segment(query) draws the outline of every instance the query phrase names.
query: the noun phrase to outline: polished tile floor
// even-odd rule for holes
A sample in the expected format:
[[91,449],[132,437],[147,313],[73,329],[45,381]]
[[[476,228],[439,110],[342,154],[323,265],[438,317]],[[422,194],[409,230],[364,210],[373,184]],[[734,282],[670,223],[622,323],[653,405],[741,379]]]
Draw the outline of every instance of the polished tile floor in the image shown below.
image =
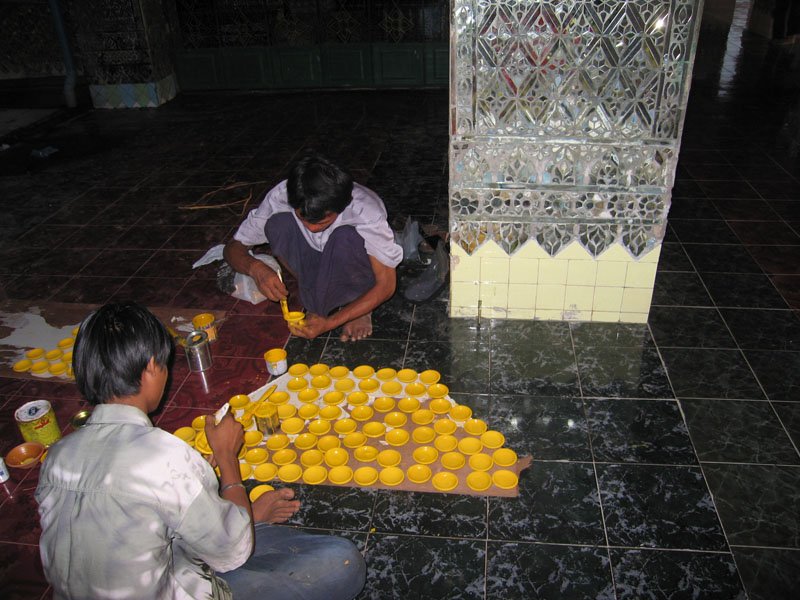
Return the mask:
[[[166,401],[153,420],[169,431],[241,391],[251,391],[267,380],[261,351],[284,342],[293,361],[439,369],[453,396],[507,435],[509,446],[536,459],[521,479],[519,499],[502,499],[296,486],[304,505],[292,524],[353,539],[364,552],[369,570],[364,599],[695,598],[794,599],[800,589],[800,222],[800,106],[773,47],[734,28],[728,38],[707,26],[703,32],[672,206],[648,325],[449,320],[446,295],[416,307],[397,296],[377,312],[373,338],[345,345],[332,335],[312,341],[289,338],[276,306],[253,306],[215,291],[216,267],[190,268],[207,248],[231,235],[249,191],[256,200],[303,147],[322,148],[384,197],[395,225],[410,215],[425,224],[447,227],[447,95],[445,91],[309,93],[295,95],[223,94],[185,95],[155,111],[89,111],[29,133],[1,157],[0,284],[8,301],[88,305],[130,297],[152,306],[227,311],[212,369],[203,377],[190,373],[179,356]],[[34,469],[0,487],[0,597],[50,598],[39,562]],[[18,441],[12,410],[33,397],[51,400],[63,425],[82,403],[72,384],[0,377],[0,452]],[[30,149],[50,145],[60,150],[46,160],[29,158]],[[237,181],[251,184],[207,197],[203,194]],[[229,207],[189,210],[184,207],[229,203]]]

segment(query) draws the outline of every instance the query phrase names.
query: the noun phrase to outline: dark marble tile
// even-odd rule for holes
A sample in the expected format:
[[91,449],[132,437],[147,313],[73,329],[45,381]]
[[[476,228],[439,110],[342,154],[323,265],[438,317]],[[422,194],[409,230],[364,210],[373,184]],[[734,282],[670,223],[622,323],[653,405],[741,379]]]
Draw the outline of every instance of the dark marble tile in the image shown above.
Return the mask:
[[510,320],[491,320],[490,340],[493,351],[511,346],[518,346],[520,342],[538,346],[552,346],[561,347],[570,345],[570,326],[568,322],[548,321],[529,321],[508,319]]
[[87,248],[104,248],[116,245],[119,239],[123,236],[127,228],[125,225],[87,225],[80,228],[72,235],[61,243],[58,247],[64,249]]
[[652,300],[652,305],[685,306],[712,306],[713,303],[697,273],[679,272],[658,272],[655,281]]
[[739,578],[733,557],[727,553],[680,552],[657,550],[625,550],[611,549],[611,556],[618,599],[667,598],[671,600],[704,598],[723,600],[745,600],[746,596]]
[[772,402],[771,404],[778,415],[782,424],[797,448],[800,448],[800,403]]
[[795,275],[800,274],[800,245],[788,246],[767,246],[751,245],[746,247],[752,256],[765,272],[775,275],[784,274],[791,274]]
[[718,180],[733,181],[743,179],[736,167],[726,164],[711,164],[707,163],[700,165],[687,165],[686,170],[692,178],[698,181],[709,181]]
[[800,318],[792,310],[779,310],[721,309],[721,314],[740,347],[744,349],[775,350],[783,350],[796,351],[800,349]]
[[542,544],[489,542],[486,582],[486,600],[521,600],[559,598],[564,599],[613,599],[614,595],[607,551],[598,547],[548,545]]
[[677,219],[686,220],[704,219],[721,220],[722,217],[711,200],[704,198],[680,198],[674,196],[668,214],[671,222]]
[[441,373],[441,383],[447,385],[451,392],[488,393],[490,384],[490,358],[492,354],[486,344],[480,343],[474,343],[458,346],[445,342],[420,342],[409,342],[403,364],[403,368],[411,368],[420,372],[426,369],[435,369]]
[[672,400],[638,400],[586,399],[585,402],[592,446],[595,460],[605,462],[633,462],[667,464],[696,464],[695,454],[677,402]]
[[[166,242],[179,230],[174,226],[162,226],[134,225],[127,229],[116,241],[115,247],[121,249],[138,249],[157,250],[165,246]],[[196,248],[190,245],[189,249],[200,250],[207,250],[213,243],[203,248]]]
[[0,587],[6,600],[26,600],[42,598],[49,586],[45,578],[40,558],[38,545],[29,545],[16,543],[0,542],[0,564],[4,565],[0,573]]
[[705,308],[694,308],[655,306],[650,309],[648,320],[655,340],[659,347],[671,346],[677,347],[735,348],[736,345],[717,309]]
[[183,250],[158,250],[152,253],[148,261],[138,275],[143,276],[162,277],[166,278],[175,277],[186,277],[192,274],[192,264],[202,257],[202,253],[197,251]]
[[753,351],[749,350],[744,352],[748,362],[770,400],[783,400],[797,402],[800,398],[800,353],[794,352],[760,351]]
[[73,381],[68,381],[53,378],[53,379],[28,379],[19,390],[14,399],[22,403],[34,397],[39,398],[46,399],[52,402],[60,401],[66,399],[80,399],[81,397],[76,385]]
[[720,307],[774,308],[778,309],[787,308],[787,304],[775,288],[767,275],[748,274],[702,273],[701,277],[716,305]]
[[672,190],[673,198],[702,198],[706,197],[706,193],[695,181],[688,179],[676,179]]
[[[776,275],[770,277],[771,281],[788,305],[794,309],[800,309],[800,275]],[[798,231],[800,231],[800,227],[797,227]]]
[[39,275],[72,276],[80,272],[92,262],[101,252],[97,249],[75,249],[66,253],[54,250],[35,261],[31,261],[26,271],[29,274]]
[[581,389],[584,396],[599,397],[662,398],[672,398],[672,391],[659,355],[655,347],[651,345],[636,347],[620,347],[594,346],[576,347],[577,363]]
[[732,547],[733,552],[740,575],[750,600],[776,600],[780,598],[792,598],[797,595],[798,585],[798,572],[800,572],[800,552],[796,549],[758,548]]
[[153,254],[152,250],[130,250],[112,248],[101,251],[86,267],[83,274],[99,277],[103,276],[114,277],[127,277],[133,275],[142,269],[140,276],[152,276],[153,274],[142,268]]
[[[377,369],[387,367],[398,369],[402,368],[402,363],[405,352],[405,342],[366,339],[355,342],[342,342],[338,338],[330,337],[320,358],[322,362],[331,365],[343,365],[352,369],[361,364],[367,364]],[[434,364],[428,368],[435,368]]]
[[709,198],[722,198],[759,199],[760,197],[757,191],[745,181],[697,181],[698,185]]
[[357,599],[362,600],[405,600],[409,598],[446,598],[454,600],[478,600],[484,597],[485,577],[486,543],[482,541],[374,534],[369,537],[365,559],[367,563],[367,581],[364,589]]
[[662,243],[661,251],[658,264],[658,271],[693,271],[694,267],[688,257],[681,243]]
[[[216,410],[233,395],[242,393],[246,394],[264,385],[270,377],[263,359],[216,357],[213,361],[212,367],[206,371],[190,373],[173,396],[171,402],[173,406]],[[186,364],[186,357],[178,355],[175,362]]]
[[765,546],[800,548],[800,468],[783,466],[728,464],[705,464],[704,471],[730,545]]
[[771,404],[767,402],[686,399],[680,401],[700,461],[781,464],[800,464],[800,458]]
[[747,362],[739,350],[680,348],[662,348],[661,353],[676,397],[763,399],[764,395]]
[[728,221],[729,226],[733,229],[736,235],[742,243],[749,244],[777,245],[788,244],[796,244],[800,243],[800,236],[787,225],[779,221]]
[[81,304],[105,304],[126,281],[127,277],[91,277],[75,276],[69,282],[52,295],[52,299],[59,302],[65,302]]
[[[172,278],[164,279],[165,285],[173,286],[177,291],[170,302],[170,306],[208,310],[218,310],[229,311],[238,303],[237,299],[220,291],[217,287],[214,280],[205,279],[194,277],[187,280],[177,274]],[[147,265],[137,274],[142,275],[149,275]]]
[[596,545],[604,542],[603,527],[594,471],[590,463],[534,462],[529,469],[522,472],[519,483],[519,498],[489,498],[489,539],[515,541],[532,541],[552,543]]
[[227,315],[218,328],[218,336],[217,341],[212,343],[212,350],[215,356],[230,356],[256,358],[263,358],[264,353],[271,348],[283,348],[290,334],[285,321],[280,317],[266,317],[235,315]]
[[29,544],[34,545],[38,544],[41,529],[39,524],[38,505],[34,497],[34,493],[37,481],[26,477],[24,482],[16,488],[12,496],[6,499],[2,504],[2,509],[0,513],[0,542],[12,542],[20,544]]
[[725,244],[735,243],[739,241],[735,234],[730,228],[724,220],[714,220],[693,218],[691,219],[670,219],[670,223],[673,229],[681,243],[702,243]]
[[31,271],[29,267],[37,262],[44,256],[49,255],[48,251],[41,249],[32,249],[17,247],[11,247],[0,250],[0,274],[6,275],[11,274],[24,274],[29,275]]
[[683,247],[697,271],[701,273],[710,272],[733,273],[762,273],[761,267],[757,264],[746,248],[739,244],[685,244]]
[[[321,336],[312,340],[291,336],[284,348],[287,352],[287,356],[289,364],[300,362],[310,365],[321,362],[321,356],[327,342],[327,336]],[[330,366],[335,366],[335,363],[330,363]]]
[[560,397],[552,398],[548,397],[504,396],[492,396],[489,412],[489,421],[492,427],[502,431],[506,438],[506,446],[512,448],[520,455],[531,455],[537,460],[560,460],[591,461],[591,454],[588,437],[588,427],[582,403],[579,398]]
[[[373,328],[372,339],[407,341],[408,338],[415,306],[406,301],[399,292],[391,299],[374,310],[372,316]],[[335,335],[341,335],[341,330],[336,330]]]
[[571,345],[554,346],[526,344],[522,346],[512,345],[492,348],[490,379],[490,391],[494,394],[525,394],[537,396],[576,396],[580,394],[577,365]]
[[701,471],[698,467],[633,465],[597,465],[598,477],[605,521],[609,544],[633,547],[666,548],[706,550],[722,550],[726,548],[726,542]]
[[21,275],[15,277],[1,288],[8,298],[18,300],[47,300],[58,294],[73,278],[72,276],[56,276],[52,275],[32,276]]
[[607,347],[642,347],[653,341],[646,324],[580,322],[582,323],[569,323],[573,341],[576,347],[584,346]]
[[85,228],[78,225],[53,225],[43,224],[37,226],[21,235],[14,242],[22,248],[44,248],[51,249],[59,246]]
[[795,181],[787,180],[782,177],[777,179],[754,179],[749,181],[750,185],[757,190],[761,197],[767,199],[792,199],[796,200],[800,195],[800,185]]
[[717,199],[712,201],[718,211],[726,220],[749,221],[778,220],[779,216],[766,201],[762,200],[746,199]]
[[769,206],[781,217],[788,221],[795,220],[800,220],[800,204],[795,200],[789,200],[778,199],[774,200],[768,200]]
[[117,288],[110,300],[116,302],[126,300],[133,300],[150,307],[159,306],[168,306],[178,291],[175,287],[169,284],[165,284],[165,280],[160,278],[140,277],[131,277],[123,281],[125,282]]
[[396,492],[378,489],[371,526],[380,533],[409,534],[443,537],[486,538],[487,530],[487,499],[482,497],[448,494],[408,492]]
[[300,510],[286,523],[308,527],[368,532],[377,490],[327,485],[290,485],[295,491],[295,496],[301,503]]
[[433,301],[416,307],[410,334],[410,341],[438,341],[447,342],[455,346],[476,343],[483,341],[488,342],[491,331],[491,322],[485,320],[480,323],[476,319],[458,318],[449,318],[448,313],[447,302]]

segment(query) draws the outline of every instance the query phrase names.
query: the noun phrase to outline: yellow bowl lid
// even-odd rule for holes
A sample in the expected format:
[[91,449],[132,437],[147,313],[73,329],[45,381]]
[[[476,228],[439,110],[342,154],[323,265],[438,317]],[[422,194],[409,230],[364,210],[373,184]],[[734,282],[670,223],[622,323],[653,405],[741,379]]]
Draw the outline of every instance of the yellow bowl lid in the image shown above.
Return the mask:
[[412,454],[413,459],[418,463],[423,464],[431,464],[439,457],[439,451],[435,448],[431,446],[420,446],[415,449]]
[[409,383],[417,379],[417,373],[414,369],[406,368],[397,372],[396,376],[398,380],[404,383]]
[[441,452],[448,452],[453,450],[458,446],[458,441],[456,437],[452,435],[440,435],[435,438],[434,442],[434,446]]
[[296,417],[292,417],[282,421],[280,428],[283,432],[290,435],[299,433],[305,427],[304,419]]
[[437,398],[430,401],[428,408],[436,414],[441,415],[447,413],[450,409],[452,405],[450,401],[444,398]]
[[385,440],[389,445],[396,446],[400,446],[405,445],[408,441],[410,437],[408,432],[402,429],[393,429],[385,434]]
[[392,410],[395,406],[395,399],[388,397],[384,396],[376,399],[373,403],[373,407],[376,411],[381,412],[388,412]]
[[434,383],[429,386],[427,390],[428,395],[432,398],[437,399],[443,398],[445,396],[449,393],[449,389],[446,385],[439,383]]
[[422,395],[426,389],[424,385],[418,382],[414,382],[409,384],[405,388],[405,393],[409,396],[413,397]]
[[406,478],[403,470],[395,466],[391,466],[382,469],[379,474],[379,479],[384,485],[391,486],[399,485]]
[[373,408],[369,406],[357,406],[352,409],[350,413],[352,418],[358,421],[365,421],[369,419],[373,416],[374,412]]
[[419,409],[420,405],[420,401],[418,399],[411,397],[404,397],[397,402],[397,408],[401,411],[405,413],[412,413]]
[[354,450],[354,455],[357,460],[361,462],[371,462],[376,459],[379,452],[377,448],[368,445],[364,445],[359,447]]
[[242,394],[236,394],[230,398],[228,402],[231,408],[236,409],[241,409],[245,407],[250,403],[250,399],[248,395]]
[[375,379],[371,378],[367,378],[360,381],[358,385],[359,389],[364,392],[371,393],[377,390],[380,385],[379,381]]
[[502,467],[508,467],[512,466],[516,463],[518,458],[516,452],[509,448],[499,448],[493,452],[492,456],[495,464]]
[[192,427],[196,430],[201,431],[199,430],[204,430],[205,424],[206,415],[199,415],[192,420]]
[[179,428],[173,432],[173,435],[187,442],[191,441],[195,438],[197,431],[192,427],[183,426]]
[[308,383],[304,377],[296,377],[288,381],[287,385],[287,389],[291,390],[296,392],[305,388],[308,387]]
[[255,446],[263,441],[263,435],[260,431],[254,430],[244,432],[244,444],[247,446]]
[[409,480],[414,483],[421,484],[427,482],[431,477],[431,469],[427,465],[421,464],[413,464],[406,471]]
[[482,434],[480,438],[482,443],[487,448],[494,449],[502,447],[505,441],[505,436],[498,431],[492,430],[488,430]]
[[335,379],[340,379],[347,376],[350,372],[348,368],[344,366],[339,365],[331,368],[328,372],[329,376]]
[[295,447],[301,450],[307,450],[315,447],[319,438],[315,434],[308,432],[304,432],[296,437],[294,441]]
[[377,460],[379,464],[383,467],[389,467],[398,465],[401,461],[402,457],[400,453],[396,450],[391,449],[387,449],[379,452],[377,456]]
[[328,392],[324,394],[323,399],[324,403],[328,405],[338,405],[346,398],[343,392],[337,390],[333,390]]
[[248,479],[252,476],[253,472],[253,468],[250,464],[246,463],[239,463],[240,476],[242,480]]
[[457,404],[452,407],[449,411],[450,417],[455,421],[465,421],[471,417],[472,413],[472,409],[465,405],[461,405]]
[[441,464],[446,468],[452,470],[456,470],[462,468],[466,463],[466,459],[464,455],[458,452],[447,452],[442,455],[441,460]]
[[333,426],[335,431],[340,434],[345,435],[350,433],[356,430],[357,426],[357,422],[351,418],[343,418],[336,421]]
[[319,396],[319,390],[312,388],[304,388],[297,393],[298,399],[302,402],[307,403],[314,402]]
[[263,463],[255,468],[254,472],[254,476],[256,480],[263,481],[268,481],[274,479],[277,474],[277,466],[272,463]]
[[265,484],[261,484],[256,486],[250,491],[249,496],[251,502],[254,502],[261,496],[265,493],[274,490],[273,486]]
[[434,418],[434,414],[431,410],[427,409],[418,409],[412,413],[412,421],[416,424],[424,425],[428,424],[432,422]]
[[362,428],[363,433],[368,437],[374,438],[379,437],[385,433],[386,429],[384,424],[376,421],[372,421],[365,424]]
[[302,477],[305,484],[316,485],[323,483],[328,477],[328,472],[326,468],[320,465],[313,465],[307,467],[303,472]]
[[275,391],[269,396],[268,400],[271,404],[278,405],[283,405],[289,401],[290,397],[288,393],[284,391]]
[[474,437],[465,437],[460,439],[458,443],[458,448],[460,452],[466,455],[471,455],[481,451],[483,447],[482,442],[478,439]]
[[487,424],[483,420],[475,418],[470,418],[465,421],[464,426],[464,430],[471,435],[482,435],[488,428]]
[[293,377],[301,377],[306,374],[309,370],[308,364],[300,363],[296,363],[291,365],[288,369],[288,373]]
[[414,429],[412,433],[412,437],[413,441],[419,444],[427,444],[431,442],[436,438],[436,434],[433,428],[426,426],[421,426]]
[[395,427],[399,427],[404,426],[408,419],[404,413],[398,411],[394,411],[389,413],[385,415],[384,421],[388,426]]
[[347,464],[349,460],[349,454],[346,449],[339,447],[334,447],[325,451],[324,459],[326,464],[331,467]]
[[339,465],[331,468],[328,474],[328,480],[332,483],[339,485],[345,484],[352,480],[353,476],[353,472],[352,468],[346,465]]
[[45,350],[42,348],[34,348],[25,352],[26,357],[32,361],[39,360],[45,356]]
[[283,481],[289,483],[296,481],[301,477],[302,473],[302,469],[299,465],[291,463],[293,464],[286,464],[282,466],[278,469],[278,477]]
[[375,375],[379,380],[384,381],[388,381],[392,379],[396,376],[397,371],[392,368],[385,367],[378,370]]
[[296,451],[290,448],[284,448],[277,451],[273,454],[273,462],[277,465],[285,465],[291,463],[296,459],[297,455]]
[[317,363],[310,366],[308,370],[310,374],[314,377],[327,374],[329,371],[329,365],[322,363]]
[[486,471],[472,471],[467,475],[466,482],[469,488],[475,491],[481,492],[487,490],[492,484],[492,478]]
[[317,447],[322,451],[325,452],[330,449],[341,446],[341,441],[337,435],[326,435],[321,437],[320,437],[317,443]]
[[306,404],[302,406],[296,411],[300,419],[307,420],[314,419],[319,413],[320,409],[317,405],[313,404]]
[[441,374],[437,371],[432,369],[429,369],[424,371],[419,374],[419,378],[422,383],[426,385],[431,385],[438,382],[441,378]]
[[378,479],[378,472],[374,467],[364,466],[355,470],[353,474],[353,478],[356,483],[362,486],[366,486],[373,485]]
[[337,419],[342,413],[341,407],[334,405],[328,405],[319,410],[319,417],[324,420],[328,420],[328,421]]
[[290,441],[288,437],[284,434],[277,433],[272,435],[267,439],[266,443],[267,449],[274,451],[287,447]]
[[392,396],[399,394],[402,389],[402,386],[399,382],[392,380],[384,382],[381,386],[381,392],[387,395]]
[[353,368],[353,375],[359,379],[363,379],[371,377],[375,372],[374,368],[368,365],[361,365]]
[[442,471],[433,476],[432,481],[434,488],[440,491],[449,491],[458,486],[458,477],[453,473],[446,471]]
[[350,379],[340,379],[335,382],[334,386],[335,390],[343,392],[347,392],[351,391],[355,387],[355,383]]
[[468,462],[471,469],[475,471],[487,471],[493,466],[494,462],[493,458],[489,455],[485,453],[480,452],[470,456]]
[[265,448],[259,447],[255,447],[257,448],[252,448],[246,451],[244,458],[247,463],[253,465],[258,465],[263,463],[267,461],[268,456],[268,452]]
[[33,364],[32,360],[25,358],[18,361],[14,363],[13,368],[14,372],[26,372],[30,370]]
[[347,396],[347,400],[350,405],[356,406],[360,406],[366,404],[369,398],[368,394],[362,391],[356,391],[351,393]]
[[284,420],[294,417],[297,413],[297,409],[294,405],[290,404],[282,404],[277,407],[278,415],[279,419]]
[[331,385],[331,378],[326,375],[317,375],[312,378],[311,383],[312,386],[317,389],[325,389]]
[[331,422],[322,419],[318,419],[308,424],[308,431],[316,435],[323,435],[329,432],[331,428]]
[[324,453],[320,450],[315,448],[304,451],[301,455],[300,460],[301,464],[305,467],[309,467],[319,465],[323,462],[324,458]]
[[492,480],[495,486],[502,489],[513,489],[518,483],[518,476],[512,471],[504,469],[496,470],[492,475]]
[[351,448],[357,448],[364,445],[367,440],[367,436],[362,432],[354,431],[344,436],[342,444],[346,447]]

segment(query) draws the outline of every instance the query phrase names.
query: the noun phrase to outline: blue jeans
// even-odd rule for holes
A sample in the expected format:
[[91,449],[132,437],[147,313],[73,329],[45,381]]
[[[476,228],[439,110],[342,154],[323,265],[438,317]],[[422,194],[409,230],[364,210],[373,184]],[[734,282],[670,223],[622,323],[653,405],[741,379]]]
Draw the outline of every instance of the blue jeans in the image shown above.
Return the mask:
[[312,535],[290,527],[261,524],[255,526],[255,551],[244,565],[230,572],[216,574],[228,583],[235,599],[255,600],[259,598],[268,598],[272,600],[349,600],[360,592],[365,582],[366,566],[362,556],[353,543],[344,538],[331,535]]

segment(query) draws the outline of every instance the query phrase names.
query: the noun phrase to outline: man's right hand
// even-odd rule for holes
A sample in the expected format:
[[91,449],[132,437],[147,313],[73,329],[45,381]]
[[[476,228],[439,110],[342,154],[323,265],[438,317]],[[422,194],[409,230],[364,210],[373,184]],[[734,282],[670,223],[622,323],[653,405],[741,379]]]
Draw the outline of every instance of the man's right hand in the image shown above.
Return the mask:
[[258,288],[269,300],[277,302],[287,297],[288,291],[276,272],[268,266],[260,261],[256,260],[251,269],[249,274],[254,280]]
[[205,426],[205,431],[208,443],[214,455],[215,459],[219,462],[231,457],[236,457],[243,443],[244,437],[242,424],[234,419],[232,415],[228,413],[222,419],[219,424],[215,424],[214,414],[206,415]]

